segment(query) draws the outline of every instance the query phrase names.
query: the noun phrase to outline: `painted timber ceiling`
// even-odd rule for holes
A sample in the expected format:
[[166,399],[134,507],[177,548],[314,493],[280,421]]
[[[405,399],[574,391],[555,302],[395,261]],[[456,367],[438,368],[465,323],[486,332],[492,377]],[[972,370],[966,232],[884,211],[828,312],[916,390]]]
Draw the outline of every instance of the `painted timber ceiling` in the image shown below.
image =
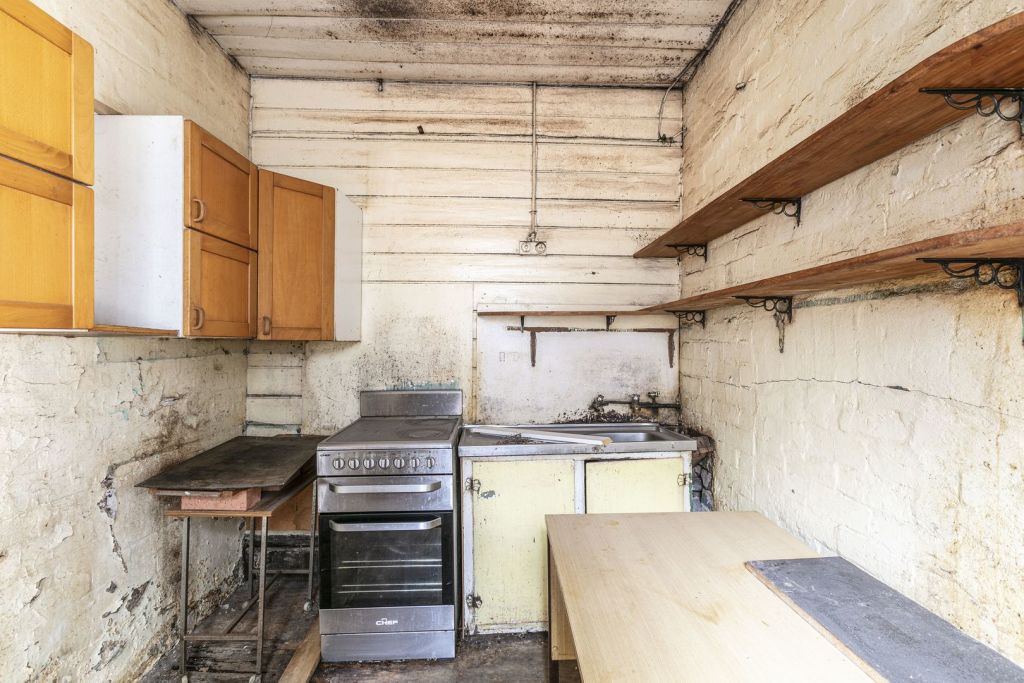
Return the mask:
[[706,45],[730,4],[730,0],[173,0],[207,30],[251,74],[261,76],[389,80],[614,85],[668,85]]

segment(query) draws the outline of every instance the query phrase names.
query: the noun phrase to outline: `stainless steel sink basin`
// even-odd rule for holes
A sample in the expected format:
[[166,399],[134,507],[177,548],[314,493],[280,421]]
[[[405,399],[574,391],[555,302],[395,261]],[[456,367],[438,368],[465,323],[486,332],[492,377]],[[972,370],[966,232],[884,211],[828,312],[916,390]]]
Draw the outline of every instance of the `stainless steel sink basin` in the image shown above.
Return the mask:
[[607,437],[613,442],[606,446],[549,442],[515,437],[503,437],[480,434],[473,431],[474,424],[465,426],[460,437],[459,456],[542,455],[566,455],[597,452],[604,453],[634,453],[696,450],[696,442],[691,438],[652,423],[593,423],[585,424],[502,425],[507,428]]

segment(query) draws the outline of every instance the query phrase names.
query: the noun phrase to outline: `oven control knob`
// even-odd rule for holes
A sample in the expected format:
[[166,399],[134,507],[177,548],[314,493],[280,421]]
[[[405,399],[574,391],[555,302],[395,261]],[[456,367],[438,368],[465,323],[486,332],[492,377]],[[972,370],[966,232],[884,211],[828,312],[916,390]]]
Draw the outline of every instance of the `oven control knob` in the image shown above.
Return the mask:
[[394,460],[394,464],[395,468],[400,469],[404,468],[406,463],[404,459],[402,458],[397,458]]
[[415,469],[419,467],[419,458],[415,457],[412,457],[410,463],[411,467]]
[[363,460],[363,465],[365,469],[373,469],[375,465],[375,461],[371,458],[367,458]]
[[333,462],[334,469],[341,470],[345,468],[345,463],[344,459],[340,458],[336,458]]
[[381,458],[378,462],[378,466],[382,469],[386,469],[390,467],[391,461],[387,458]]
[[358,459],[354,458],[350,459],[348,463],[350,468],[354,470],[359,468],[359,463]]
[[435,463],[435,459],[432,457],[427,457],[426,460],[426,466],[428,469],[432,469],[434,467]]

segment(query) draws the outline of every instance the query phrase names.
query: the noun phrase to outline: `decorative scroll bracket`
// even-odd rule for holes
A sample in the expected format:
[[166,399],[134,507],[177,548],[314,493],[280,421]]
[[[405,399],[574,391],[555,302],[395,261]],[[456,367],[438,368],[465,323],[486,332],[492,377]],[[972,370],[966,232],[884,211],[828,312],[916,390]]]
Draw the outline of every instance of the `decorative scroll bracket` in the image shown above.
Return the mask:
[[706,315],[705,311],[672,311],[681,324],[699,324],[702,328],[706,328]]
[[938,264],[948,276],[959,279],[973,279],[978,285],[995,285],[999,288],[1016,292],[1018,304],[1024,318],[1024,257],[991,259],[979,258],[922,258],[922,262]]
[[767,311],[773,313],[779,333],[779,352],[784,353],[785,335],[785,325],[792,323],[793,313],[792,297],[766,296],[762,297],[750,296],[737,296],[736,298],[744,301],[752,307],[762,308]]
[[706,264],[708,257],[708,251],[707,244],[669,244],[668,247],[676,250],[679,255],[699,256],[703,258]]
[[782,215],[795,218],[797,227],[801,225],[802,209],[802,199],[798,197],[794,198],[789,198],[743,198],[741,201],[754,205],[755,207],[764,211],[769,211],[777,215]]
[[947,104],[956,109],[963,110],[973,109],[983,117],[995,116],[1004,121],[1017,122],[1021,129],[1022,136],[1024,136],[1024,88],[924,88],[919,91],[926,94],[935,94],[943,96]]

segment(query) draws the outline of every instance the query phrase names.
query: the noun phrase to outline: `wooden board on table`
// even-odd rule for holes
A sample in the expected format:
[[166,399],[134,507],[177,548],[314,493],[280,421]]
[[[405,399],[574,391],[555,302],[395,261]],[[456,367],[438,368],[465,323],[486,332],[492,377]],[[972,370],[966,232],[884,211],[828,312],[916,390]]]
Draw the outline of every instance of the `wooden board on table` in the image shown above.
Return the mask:
[[870,675],[880,681],[934,681],[987,682],[1024,680],[1024,670],[995,651],[960,631],[951,624],[840,557],[754,561],[747,563],[748,569],[787,604],[846,653]]
[[867,677],[850,659],[758,582],[743,566],[752,557],[814,558],[814,552],[758,513],[748,512],[552,515],[546,516],[550,551],[560,588],[560,592],[583,681],[678,681],[690,674],[705,680],[865,681]]
[[649,308],[646,312],[671,311],[702,311],[741,303],[736,296],[796,296],[880,282],[886,280],[941,272],[939,265],[922,262],[922,258],[1003,258],[1024,256],[1024,221],[961,232],[928,239],[781,275],[688,297]]
[[170,467],[137,485],[144,488],[181,491],[222,491],[255,488],[271,491],[281,490],[305,470],[312,472],[310,465],[315,460],[316,446],[325,437],[319,436],[280,436],[276,437],[237,437],[216,447]]
[[1024,81],[1024,13],[1018,13],[958,41],[920,63],[727,191],[714,199],[637,253],[637,257],[675,257],[679,254],[670,244],[705,244],[765,214],[761,209],[740,200],[746,198],[779,197],[802,197],[853,171],[876,161],[972,113],[948,106],[941,96],[920,93],[920,88],[996,88],[1017,86]]

